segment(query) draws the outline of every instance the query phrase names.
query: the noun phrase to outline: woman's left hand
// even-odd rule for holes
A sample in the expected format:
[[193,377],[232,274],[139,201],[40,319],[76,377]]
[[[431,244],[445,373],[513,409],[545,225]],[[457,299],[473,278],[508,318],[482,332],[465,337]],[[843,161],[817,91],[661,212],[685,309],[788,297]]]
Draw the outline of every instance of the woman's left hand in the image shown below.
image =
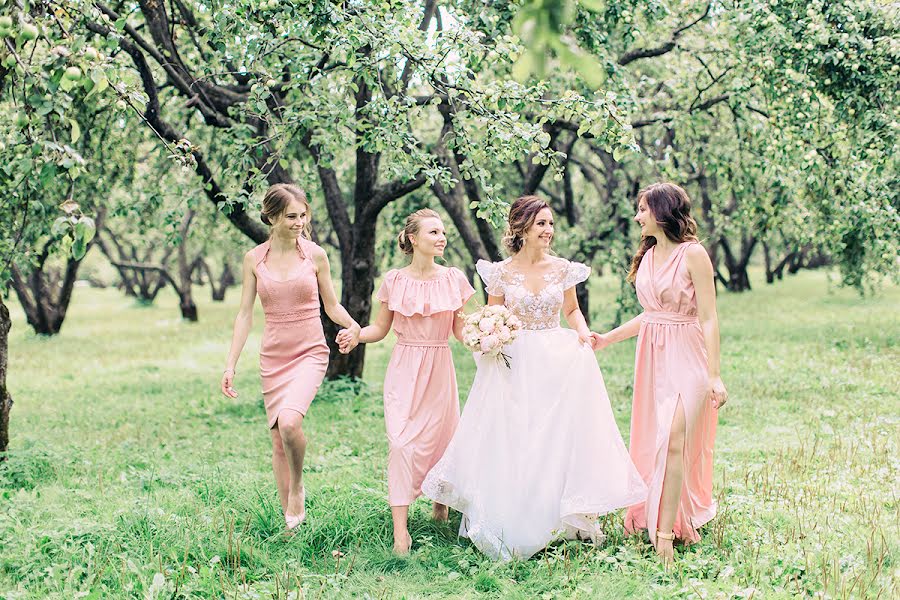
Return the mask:
[[343,354],[346,354],[353,350],[359,343],[359,339],[360,327],[355,324],[348,328],[340,330],[335,340],[339,347],[339,351]]
[[586,330],[587,331],[579,331],[578,334],[579,341],[582,345],[586,345],[593,350],[593,338],[590,331]]
[[720,409],[725,405],[728,400],[728,393],[720,377],[714,377],[710,379],[708,386],[708,396],[715,408]]

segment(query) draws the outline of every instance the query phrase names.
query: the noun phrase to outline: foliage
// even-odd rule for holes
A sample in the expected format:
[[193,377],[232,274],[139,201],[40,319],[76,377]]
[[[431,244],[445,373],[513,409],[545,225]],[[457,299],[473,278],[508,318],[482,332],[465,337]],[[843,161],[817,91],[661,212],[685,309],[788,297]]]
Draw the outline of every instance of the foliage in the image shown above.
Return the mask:
[[[118,82],[122,74],[107,53],[115,47],[114,41],[96,47],[88,44],[84,35],[74,35],[72,19],[64,9],[54,11],[46,4],[21,6],[11,2],[13,10],[0,21],[0,126],[0,195],[4,204],[0,214],[0,285],[9,279],[11,261],[20,259],[36,260],[47,241],[61,246],[56,249],[77,259],[82,257],[96,230],[96,225],[87,208],[97,208],[96,187],[110,171],[107,154],[80,189],[77,181],[88,173],[87,160],[110,144],[109,125],[103,125],[115,99],[111,82]],[[119,84],[117,93],[125,95],[127,88]]]
[[[559,0],[528,1],[520,14],[542,11],[543,19],[530,24],[529,35],[547,45],[577,42],[596,56],[608,71],[607,92],[630,118],[643,156],[614,156],[628,179],[654,180],[660,176],[686,184],[697,182],[695,201],[703,195],[702,223],[714,259],[720,243],[731,268],[738,268],[737,249],[752,253],[757,240],[792,248],[814,246],[828,252],[841,268],[843,282],[862,289],[870,274],[896,275],[900,221],[896,180],[900,48],[896,44],[900,12],[887,4],[851,0],[829,3],[753,0],[744,2],[616,3],[587,2],[576,12],[574,2]],[[523,25],[508,14],[513,29]],[[533,70],[539,75],[548,69],[534,65]]]

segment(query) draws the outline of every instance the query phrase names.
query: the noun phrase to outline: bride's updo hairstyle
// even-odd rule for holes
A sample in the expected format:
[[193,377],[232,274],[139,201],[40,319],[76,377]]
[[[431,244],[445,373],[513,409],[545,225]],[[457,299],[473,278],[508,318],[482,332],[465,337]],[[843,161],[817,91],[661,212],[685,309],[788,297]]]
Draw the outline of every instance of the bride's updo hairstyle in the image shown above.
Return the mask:
[[306,239],[311,239],[311,230],[310,226],[311,208],[305,192],[298,186],[291,184],[278,183],[270,186],[265,193],[260,214],[260,219],[264,224],[271,226],[283,215],[289,203],[293,200],[298,200],[306,206],[307,214],[307,221],[300,235]]
[[549,204],[540,197],[533,195],[526,195],[518,198],[512,205],[509,211],[507,228],[503,238],[503,244],[511,254],[516,254],[522,249],[526,232],[534,223],[537,214],[544,208],[550,208]]
[[[691,207],[691,201],[685,190],[679,186],[668,182],[661,182],[649,185],[638,193],[637,204],[643,199],[646,203],[649,210],[668,239],[676,243],[681,243],[689,241],[698,241],[697,234],[697,225],[690,213]],[[641,238],[639,247],[632,260],[627,279],[630,283],[634,283],[641,261],[645,253],[658,242],[654,237],[646,236]]]
[[439,214],[432,209],[424,208],[411,213],[406,219],[404,227],[398,236],[398,246],[403,253],[409,255],[413,255],[413,245],[408,236],[418,234],[421,220],[428,218],[440,218]]

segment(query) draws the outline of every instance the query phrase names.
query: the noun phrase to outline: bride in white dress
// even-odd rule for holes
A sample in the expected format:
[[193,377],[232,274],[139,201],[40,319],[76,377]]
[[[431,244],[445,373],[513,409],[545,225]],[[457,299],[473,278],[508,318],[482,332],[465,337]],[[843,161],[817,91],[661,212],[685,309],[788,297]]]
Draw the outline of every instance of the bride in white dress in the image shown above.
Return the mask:
[[[591,347],[591,334],[578,306],[574,286],[589,276],[588,266],[547,255],[554,230],[551,210],[540,197],[524,196],[511,206],[505,243],[513,256],[498,263],[478,261],[476,267],[489,295],[489,304],[504,304],[523,322],[524,328],[505,351],[510,358],[510,368],[501,360],[476,354],[477,372],[458,427],[443,457],[428,474],[421,488],[426,496],[463,513],[460,534],[469,538],[483,553],[496,560],[527,559],[556,539],[582,537],[598,541],[597,516],[643,501],[647,490],[627,451],[613,417],[603,379]],[[560,309],[572,329],[560,328]]]

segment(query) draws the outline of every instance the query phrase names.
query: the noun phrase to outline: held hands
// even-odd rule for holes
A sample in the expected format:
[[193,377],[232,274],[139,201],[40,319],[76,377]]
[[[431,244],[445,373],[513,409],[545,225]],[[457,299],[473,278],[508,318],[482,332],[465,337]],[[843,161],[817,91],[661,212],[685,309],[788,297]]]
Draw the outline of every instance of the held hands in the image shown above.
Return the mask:
[[590,342],[592,348],[595,352],[603,349],[612,344],[608,337],[608,334],[602,334],[594,332],[591,332],[590,336],[591,338]]
[[715,408],[720,409],[725,405],[728,400],[728,393],[720,377],[712,377],[709,382],[707,395]]
[[579,341],[582,345],[586,345],[589,347],[593,348],[593,342],[592,333],[588,329],[583,331],[578,331],[578,337]]
[[226,397],[233,398],[238,397],[238,393],[233,389],[233,382],[235,375],[234,369],[226,369],[223,373],[221,381],[221,391]]
[[358,324],[354,323],[351,327],[340,330],[336,336],[335,340],[338,345],[340,353],[347,354],[355,348],[359,343],[360,328]]

